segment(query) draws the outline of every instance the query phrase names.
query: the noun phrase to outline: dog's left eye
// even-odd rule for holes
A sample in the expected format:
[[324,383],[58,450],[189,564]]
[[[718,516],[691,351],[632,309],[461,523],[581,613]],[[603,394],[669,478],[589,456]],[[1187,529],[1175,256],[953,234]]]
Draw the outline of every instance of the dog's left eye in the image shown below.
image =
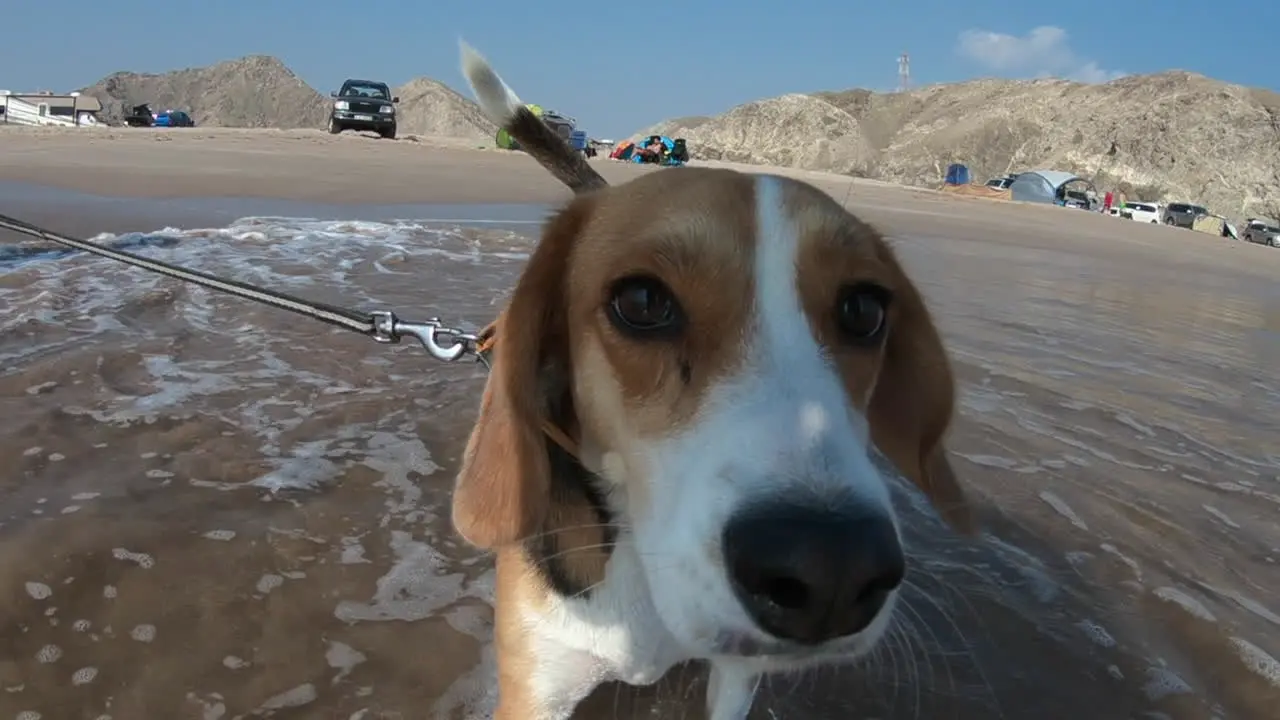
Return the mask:
[[630,276],[616,281],[611,289],[608,307],[611,321],[621,331],[633,336],[669,335],[679,332],[683,325],[684,319],[683,311],[670,289],[658,279],[647,276]]
[[887,324],[887,310],[890,299],[890,291],[880,286],[867,283],[861,283],[844,288],[837,299],[836,317],[841,332],[849,342],[861,345],[871,344],[879,341],[884,334]]

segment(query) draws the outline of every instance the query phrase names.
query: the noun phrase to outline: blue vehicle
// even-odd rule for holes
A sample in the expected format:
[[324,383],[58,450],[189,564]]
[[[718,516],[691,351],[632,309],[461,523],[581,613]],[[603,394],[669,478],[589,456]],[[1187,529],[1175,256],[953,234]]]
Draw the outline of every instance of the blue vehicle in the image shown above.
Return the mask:
[[154,127],[195,127],[195,122],[187,112],[179,110],[168,110],[155,114]]

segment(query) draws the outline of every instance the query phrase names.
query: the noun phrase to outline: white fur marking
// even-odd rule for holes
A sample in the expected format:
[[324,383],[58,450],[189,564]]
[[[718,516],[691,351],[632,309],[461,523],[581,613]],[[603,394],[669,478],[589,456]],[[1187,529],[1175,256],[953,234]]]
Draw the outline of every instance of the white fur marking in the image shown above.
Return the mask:
[[639,566],[633,538],[622,532],[606,566],[605,577],[589,596],[570,598],[551,596],[547,605],[528,609],[524,619],[538,664],[531,681],[531,688],[538,704],[536,720],[559,720],[570,717],[574,707],[602,682],[617,680],[632,685],[648,685],[657,681],[675,664],[687,658],[654,611],[645,573]]
[[460,38],[461,70],[476,96],[478,104],[486,116],[493,122],[501,127],[509,123],[523,104],[517,95],[502,79],[480,53]]
[[[734,593],[723,560],[721,538],[726,524],[737,511],[764,503],[789,501],[844,509],[853,504],[892,517],[887,486],[870,460],[865,439],[866,421],[846,391],[839,373],[811,330],[801,299],[796,267],[802,241],[784,203],[784,180],[763,175],[756,180],[756,245],[751,326],[740,369],[708,389],[694,421],[660,438],[636,438],[634,449],[643,478],[609,478],[632,526],[638,563],[645,572],[657,616],[692,657],[709,657],[713,664],[747,662],[757,672],[811,665],[832,658],[855,656],[869,650],[879,638],[889,617],[887,612],[863,632],[812,652],[743,658],[733,654],[741,641],[769,644],[775,641],[758,627]],[[645,484],[644,493],[629,494],[633,482]],[[727,695],[740,698],[742,690]]]
[[799,424],[802,435],[802,440],[808,445],[816,444],[829,427],[829,416],[827,412],[818,402],[807,402],[801,407],[799,420]]
[[[784,203],[783,181],[775,176],[761,175],[756,178],[756,221],[758,233],[754,274],[757,290],[756,300],[760,335],[756,345],[764,371],[779,374],[777,380],[794,399],[803,399],[802,412],[824,411],[825,421],[820,428],[801,422],[798,429],[804,442],[812,446],[835,435],[837,442],[848,442],[842,433],[851,430],[854,437],[865,444],[869,441],[869,426],[864,416],[849,407],[843,387],[825,350],[819,346],[803,309],[799,290],[798,261],[800,237]],[[887,500],[887,491],[882,487],[872,489],[877,499]],[[833,418],[836,411],[848,418],[851,428]],[[831,401],[837,399],[839,406],[832,407]]]
[[[822,353],[811,333],[807,318],[803,310],[797,285],[799,241],[794,223],[785,209],[782,183],[779,178],[762,174],[756,180],[756,212],[757,238],[754,274],[757,290],[756,302],[761,324],[760,348],[766,353],[766,360],[779,369],[797,370],[802,374],[810,373],[821,363]],[[798,362],[802,367],[793,367]]]

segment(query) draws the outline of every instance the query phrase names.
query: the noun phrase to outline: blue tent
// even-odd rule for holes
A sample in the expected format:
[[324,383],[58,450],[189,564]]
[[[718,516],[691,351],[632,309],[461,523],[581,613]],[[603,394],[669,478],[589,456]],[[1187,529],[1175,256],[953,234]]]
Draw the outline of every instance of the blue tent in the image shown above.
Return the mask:
[[1048,203],[1062,205],[1065,199],[1062,192],[1063,186],[1083,179],[1072,173],[1049,170],[1034,170],[1019,174],[1010,188],[1012,199],[1016,201]]
[[958,163],[954,163],[948,166],[945,177],[944,183],[948,185],[966,185],[970,183],[970,172],[966,165]]

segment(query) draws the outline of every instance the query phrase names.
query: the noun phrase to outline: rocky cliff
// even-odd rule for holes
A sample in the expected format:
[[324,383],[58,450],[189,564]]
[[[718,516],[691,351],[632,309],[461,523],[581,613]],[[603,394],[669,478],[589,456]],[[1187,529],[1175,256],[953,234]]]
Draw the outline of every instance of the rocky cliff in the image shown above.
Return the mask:
[[938,186],[949,163],[966,162],[977,181],[1015,171],[1046,168],[1070,171],[1093,179],[1100,190],[1120,190],[1142,199],[1199,202],[1231,218],[1255,214],[1280,216],[1280,95],[1269,91],[1228,84],[1188,72],[1174,71],[1145,76],[1130,76],[1099,85],[1049,79],[1028,81],[980,80],[889,94],[858,90],[787,95],[745,104],[716,117],[679,118],[643,131],[687,138],[694,156],[837,172],[913,185]]

